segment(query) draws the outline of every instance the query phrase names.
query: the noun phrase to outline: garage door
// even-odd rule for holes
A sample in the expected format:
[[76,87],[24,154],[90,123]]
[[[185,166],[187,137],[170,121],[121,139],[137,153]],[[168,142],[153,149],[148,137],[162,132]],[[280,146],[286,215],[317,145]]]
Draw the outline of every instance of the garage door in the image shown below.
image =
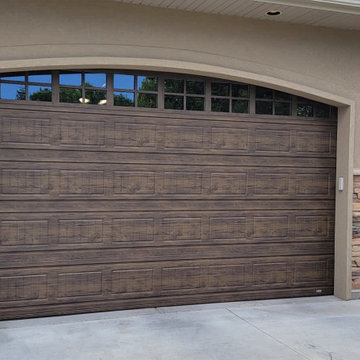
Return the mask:
[[63,73],[53,72],[48,74],[13,74],[2,77],[0,110],[1,130],[0,318],[12,318],[170,305],[329,294],[333,292],[334,226],[334,200],[336,125],[333,109],[272,90],[216,80],[164,74],[146,75],[106,73],[106,86],[90,82],[100,74]]

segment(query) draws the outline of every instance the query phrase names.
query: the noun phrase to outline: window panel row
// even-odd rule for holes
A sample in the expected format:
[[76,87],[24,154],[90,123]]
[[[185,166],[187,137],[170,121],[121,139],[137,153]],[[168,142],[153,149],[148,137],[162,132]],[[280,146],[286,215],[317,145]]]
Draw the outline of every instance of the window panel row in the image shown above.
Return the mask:
[[121,107],[162,108],[169,110],[205,111],[227,113],[250,114],[250,104],[253,103],[253,113],[261,115],[274,115],[329,118],[336,109],[324,104],[316,102],[271,89],[257,86],[251,89],[250,85],[212,79],[198,79],[187,76],[162,74],[148,75],[95,70],[81,71],[36,72],[6,74],[0,75],[0,99],[22,101],[37,101],[76,104],[108,105]]

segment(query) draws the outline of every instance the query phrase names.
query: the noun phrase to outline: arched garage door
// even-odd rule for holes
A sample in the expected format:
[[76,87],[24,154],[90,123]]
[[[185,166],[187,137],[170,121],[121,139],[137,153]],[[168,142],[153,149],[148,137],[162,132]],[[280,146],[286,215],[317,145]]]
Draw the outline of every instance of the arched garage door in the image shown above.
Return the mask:
[[155,306],[329,294],[333,292],[334,200],[336,128],[336,111],[330,107],[269,89],[215,79],[199,78],[173,74],[137,73],[116,71],[54,72],[43,73],[2,74],[0,78],[1,161],[0,318],[12,318]]

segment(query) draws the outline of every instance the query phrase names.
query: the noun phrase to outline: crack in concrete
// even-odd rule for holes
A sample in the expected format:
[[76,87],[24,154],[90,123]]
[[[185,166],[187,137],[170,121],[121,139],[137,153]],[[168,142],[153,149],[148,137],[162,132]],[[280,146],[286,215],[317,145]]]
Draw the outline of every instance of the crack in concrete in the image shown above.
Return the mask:
[[305,359],[309,360],[313,360],[304,354],[296,350],[287,344],[276,338],[260,328],[253,324],[249,321],[244,318],[243,318],[228,308],[225,309],[241,320],[245,322],[254,328],[278,343],[286,347],[292,351],[296,353]]

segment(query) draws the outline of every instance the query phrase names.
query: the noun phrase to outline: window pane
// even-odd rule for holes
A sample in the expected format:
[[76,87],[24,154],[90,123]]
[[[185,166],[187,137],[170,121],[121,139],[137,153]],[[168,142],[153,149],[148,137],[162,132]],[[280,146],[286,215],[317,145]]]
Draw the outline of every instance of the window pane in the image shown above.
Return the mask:
[[275,115],[291,115],[291,103],[289,103],[275,102]]
[[81,86],[81,74],[79,73],[65,73],[59,75],[59,81],[60,85],[64,85]]
[[85,98],[83,102],[88,104],[105,105],[106,103],[106,91],[100,90],[86,90],[85,93]]
[[164,105],[165,109],[169,109],[182,110],[184,109],[184,98],[183,96],[179,96],[165,95],[165,100]]
[[302,98],[298,98],[297,112],[297,116],[308,117],[312,117],[313,115],[313,104],[308,100]]
[[0,84],[0,91],[1,99],[20,100],[25,100],[25,89],[24,85],[18,84],[7,84],[4,83]]
[[315,116],[318,117],[329,118],[330,116],[330,106],[325,104],[317,103],[315,105]]
[[170,79],[166,79],[164,83],[164,90],[165,92],[176,93],[184,93],[184,80]]
[[212,84],[211,82],[211,91],[212,95],[219,96],[229,96],[230,94],[230,84],[228,83],[217,83],[213,82]]
[[267,88],[261,87],[256,87],[256,98],[261,99],[273,99],[273,90]]
[[229,112],[229,99],[213,98],[211,100],[211,111],[216,112]]
[[117,106],[122,106],[131,107],[135,106],[135,100],[134,93],[122,92],[114,92],[114,105]]
[[60,88],[59,95],[60,102],[67,103],[81,103],[82,93],[81,89],[71,88]]
[[238,84],[232,84],[232,97],[243,97],[248,98],[249,96],[249,87],[248,85]]
[[86,73],[85,76],[85,87],[91,87],[106,88],[106,74],[102,73]]
[[128,90],[133,90],[135,89],[135,85],[134,81],[135,77],[134,75],[118,74],[115,74],[114,77],[114,88]]
[[268,101],[256,101],[256,114],[269,114],[271,115],[273,111],[273,106],[272,102]]
[[204,111],[205,105],[205,99],[202,97],[189,97],[189,95],[186,99],[186,110],[203,111]]
[[187,82],[186,80],[186,92],[189,94],[205,94],[205,82],[203,81],[188,80]]
[[275,100],[286,101],[291,101],[291,95],[287,93],[276,91],[275,92]]
[[232,112],[235,113],[249,113],[249,101],[247,100],[233,100],[232,103]]
[[31,86],[28,87],[28,92],[29,100],[34,101],[47,101],[51,102],[52,100],[52,92],[51,87]]
[[158,87],[158,79],[153,77],[139,76],[137,78],[137,84],[138,90],[149,91],[157,91]]
[[47,84],[51,84],[52,80],[52,75],[50,74],[40,74],[38,75],[29,75],[28,77],[28,81],[31,82],[43,83]]
[[330,106],[329,113],[329,117],[338,118],[338,108],[333,106]]
[[25,82],[25,77],[24,75],[22,76],[4,76],[0,77],[1,80],[12,81],[20,81]]
[[153,94],[149,94],[142,93],[138,94],[138,107],[151,108],[157,108],[157,95]]

